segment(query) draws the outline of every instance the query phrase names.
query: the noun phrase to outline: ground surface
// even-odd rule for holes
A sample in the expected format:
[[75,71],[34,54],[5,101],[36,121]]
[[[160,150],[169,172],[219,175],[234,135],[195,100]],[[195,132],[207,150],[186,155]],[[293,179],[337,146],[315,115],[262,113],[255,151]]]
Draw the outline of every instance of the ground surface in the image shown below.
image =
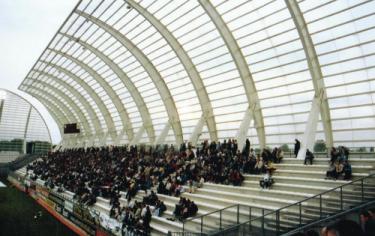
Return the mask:
[[[70,236],[77,235],[57,220],[35,201],[33,199],[9,184],[9,182],[4,179],[0,179],[0,181],[6,185],[6,187],[0,187],[0,236]],[[35,219],[35,215],[40,215]]]

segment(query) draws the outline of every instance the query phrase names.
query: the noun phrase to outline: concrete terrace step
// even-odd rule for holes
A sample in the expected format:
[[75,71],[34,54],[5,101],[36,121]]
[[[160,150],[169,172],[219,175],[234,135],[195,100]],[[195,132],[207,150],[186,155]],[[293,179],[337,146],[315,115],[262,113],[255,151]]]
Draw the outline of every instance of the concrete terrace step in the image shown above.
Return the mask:
[[[329,187],[319,186],[299,185],[294,185],[290,183],[281,183],[274,181],[276,182],[272,185],[271,190],[277,190],[291,192],[299,194],[310,194],[315,195],[321,192],[323,192],[332,189]],[[258,188],[260,188],[259,184],[259,180],[246,180],[248,181],[244,181],[241,187]]]
[[[310,171],[317,171],[326,170],[328,169],[328,165],[315,164],[311,165],[298,164],[292,163],[293,164],[285,163],[282,163],[278,164],[274,164],[277,170],[275,171],[278,172],[280,170],[298,170],[305,171],[303,170]],[[373,165],[352,165],[352,169],[353,173],[367,173],[372,170],[374,169]]]
[[[301,177],[310,178],[308,177],[317,178],[323,178],[323,180],[326,176],[326,170],[302,170],[282,169],[278,169],[280,170],[275,171],[273,175],[276,176],[290,176]],[[368,176],[368,173],[353,173],[352,176],[355,177],[364,177]]]
[[[307,197],[310,197],[314,195],[304,196],[297,196],[301,194],[298,194],[295,196],[293,198],[289,192],[284,192],[272,190],[265,190],[261,189],[249,191],[246,193],[240,193],[232,191],[224,191],[202,188],[196,191],[193,195],[198,194],[202,194],[202,195],[219,197],[223,199],[229,199],[241,202],[256,203],[261,204],[278,207],[281,205],[286,205],[294,203],[303,199]],[[243,189],[242,187],[238,189]],[[279,197],[276,196],[279,195]]]
[[[286,197],[290,200],[299,200],[316,195],[314,194],[309,193],[294,191],[295,190],[290,191],[286,190],[278,190],[274,188],[275,183],[270,190],[266,191],[262,190],[259,185],[259,181],[252,181],[254,182],[253,186],[249,187],[245,186],[238,186],[226,185],[210,183],[204,183],[204,184],[203,188],[199,189],[198,190],[198,191],[202,191],[208,189],[227,192],[248,195],[264,196],[265,195],[275,197],[282,197],[280,196]],[[321,192],[321,188],[318,189],[320,190],[315,190],[315,192]],[[309,186],[304,186],[300,188],[303,189],[303,187],[307,187]],[[326,188],[327,190],[330,188]]]
[[[375,161],[375,154],[373,158],[358,158],[354,157],[354,158],[349,157],[349,161],[351,165],[374,165]],[[302,160],[294,158],[283,158],[281,162],[281,164],[303,164],[304,162],[304,160]],[[330,159],[328,158],[314,158],[313,162],[314,164],[327,165],[328,167]]]
[[[307,184],[311,186],[316,186],[320,187],[321,186],[331,188],[344,184],[349,183],[349,181],[339,180],[333,180],[325,179],[325,175],[322,179],[321,177],[316,178],[297,176],[291,176],[275,175],[271,177],[275,180],[275,183],[284,183],[301,185],[305,185]],[[251,174],[246,174],[244,175],[245,181],[243,182],[257,180],[259,185],[259,180],[263,179],[263,175],[261,174],[257,175]]]

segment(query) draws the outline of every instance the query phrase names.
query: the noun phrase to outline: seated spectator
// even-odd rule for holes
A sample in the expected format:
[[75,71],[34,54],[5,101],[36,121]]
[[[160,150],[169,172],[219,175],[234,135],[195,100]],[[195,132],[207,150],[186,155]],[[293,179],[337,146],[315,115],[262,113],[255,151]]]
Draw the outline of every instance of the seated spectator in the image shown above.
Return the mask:
[[188,218],[193,216],[198,212],[198,208],[196,204],[188,199],[184,198],[180,198],[180,200],[178,204],[176,204],[174,212],[175,217],[181,221]]
[[274,181],[271,175],[270,171],[267,171],[262,180],[260,180],[260,187],[263,189],[269,189],[272,185],[274,182]]
[[344,167],[343,163],[336,160],[336,161],[333,166],[332,164],[326,174],[326,178],[331,178],[336,180],[337,179],[341,177],[344,173]]
[[305,161],[304,159],[304,163],[306,166],[308,161],[309,162],[311,166],[313,163],[314,156],[313,154],[308,148],[306,151]]
[[343,166],[344,164],[343,168],[344,176],[344,180],[351,180],[352,176],[352,168],[350,164],[347,160],[345,160]]
[[263,160],[258,154],[256,162],[254,169],[254,173],[257,174],[263,173],[265,171],[264,162],[263,164]]
[[167,209],[165,205],[162,201],[158,200],[157,200],[154,210],[154,215],[159,216],[161,216],[166,209]]
[[230,173],[229,178],[229,182],[235,186],[240,186],[244,179],[244,178],[240,172],[236,170],[231,170]]
[[332,165],[336,162],[337,159],[338,161],[339,154],[335,147],[332,147],[330,154],[331,157],[330,162]]
[[272,175],[276,169],[273,164],[272,162],[268,162],[267,165],[265,165],[266,172],[269,172],[271,176],[272,176]]
[[284,153],[282,149],[280,148],[278,148],[276,154],[275,164],[276,163],[281,163],[282,159],[283,159]]
[[334,163],[330,164],[329,168],[326,173],[326,179],[336,178],[336,168],[335,163],[337,162],[338,164],[338,161],[337,161]]
[[155,206],[158,199],[158,198],[154,191],[151,191],[150,195],[143,197],[143,203],[147,204],[148,205]]

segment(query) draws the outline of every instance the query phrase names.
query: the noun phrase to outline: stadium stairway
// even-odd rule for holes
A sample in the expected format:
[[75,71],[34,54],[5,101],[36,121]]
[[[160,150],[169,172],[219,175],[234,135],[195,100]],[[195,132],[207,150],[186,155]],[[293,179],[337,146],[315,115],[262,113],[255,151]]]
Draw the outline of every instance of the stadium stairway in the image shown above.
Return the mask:
[[[260,175],[244,175],[245,179],[241,186],[237,186],[208,183],[204,183],[203,187],[198,189],[193,193],[184,192],[181,196],[189,199],[193,201],[197,204],[199,210],[197,215],[203,215],[236,204],[247,206],[252,208],[252,215],[257,216],[261,216],[263,209],[270,211],[292,204],[347,183],[351,181],[325,179],[326,170],[328,169],[328,159],[320,157],[314,159],[314,165],[304,165],[302,160],[298,160],[294,158],[284,158],[281,164],[273,164],[276,168],[273,177],[275,182],[270,189],[264,190],[259,187],[259,181],[264,176]],[[172,221],[174,209],[180,198],[158,194],[158,197],[166,204],[167,208],[162,217],[152,216],[152,220],[150,224],[152,228],[152,235],[165,235],[169,232],[180,232],[183,228],[183,223],[177,220]],[[375,155],[371,156],[358,156],[353,155],[350,157],[353,173],[353,180],[359,178],[367,176],[375,171]],[[340,207],[337,203],[337,199],[340,195],[340,191],[333,191],[323,197],[326,204],[325,210],[327,214],[335,211]],[[305,209],[305,213],[302,221],[307,221],[319,214],[318,209],[319,202],[313,199]],[[342,194],[346,204],[355,204],[358,200],[357,188],[353,187],[352,188],[344,189]],[[108,199],[98,197],[94,208],[99,211],[108,214],[111,208]],[[293,209],[288,216],[283,218],[280,227],[290,227],[297,224],[297,208],[293,213]],[[219,214],[212,214],[205,218],[205,228],[217,228],[219,218]],[[194,219],[185,225],[185,230],[192,231],[197,231],[201,224],[200,219]],[[234,209],[229,209],[224,213],[228,223],[234,223],[237,213]],[[375,185],[368,188],[365,198],[375,198]],[[144,191],[139,191],[134,200],[141,201],[146,194]],[[239,210],[240,217],[247,218],[250,212],[244,209]],[[120,200],[120,204],[126,204],[125,193],[121,192],[122,196]],[[26,169],[22,168],[16,172],[21,175],[26,175]],[[274,227],[271,222],[266,227],[270,228]]]

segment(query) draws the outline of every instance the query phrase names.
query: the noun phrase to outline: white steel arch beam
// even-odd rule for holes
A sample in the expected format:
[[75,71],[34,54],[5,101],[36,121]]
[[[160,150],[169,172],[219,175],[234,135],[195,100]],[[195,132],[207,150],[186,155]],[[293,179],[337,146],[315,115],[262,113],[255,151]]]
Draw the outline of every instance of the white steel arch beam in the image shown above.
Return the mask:
[[33,91],[27,91],[30,95],[34,97],[42,103],[51,115],[58,125],[58,127],[60,131],[61,134],[63,134],[63,128],[62,130],[63,124],[64,124],[69,122],[65,116],[59,109],[59,108],[52,103],[48,101],[48,100],[37,94],[32,92]]
[[[74,141],[72,137],[67,138],[70,140],[65,140],[63,128],[64,124],[75,122],[75,120],[70,118],[74,118],[74,115],[70,112],[71,114],[64,115],[65,110],[59,106],[62,106],[67,107],[63,104],[60,103],[62,102],[56,103],[60,105],[56,105],[51,102],[45,97],[42,97],[46,94],[45,91],[38,90],[31,86],[28,88],[33,90],[28,90],[27,92],[37,99],[43,104],[44,104],[47,109],[55,120],[59,125],[59,128],[62,140],[61,139],[62,146],[66,147],[67,143],[67,142],[72,143],[72,142],[77,140],[75,136]],[[56,102],[53,97],[47,96],[50,99],[55,102]],[[43,95],[38,94],[37,92],[43,93]],[[79,134],[79,136],[84,136],[81,134]],[[60,119],[58,118],[60,115]]]
[[55,82],[63,87],[64,87],[74,95],[82,104],[85,108],[90,118],[93,123],[95,129],[95,133],[100,132],[101,128],[101,126],[98,118],[95,112],[91,106],[83,96],[83,95],[78,92],[74,87],[63,80],[49,73],[43,71],[37,70],[34,69],[34,71],[42,75],[46,76],[50,78]]
[[202,111],[205,122],[206,120],[208,130],[212,141],[217,141],[218,139],[216,124],[212,106],[208,94],[204,85],[201,77],[194,64],[188,54],[183,47],[173,35],[154,15],[149,12],[144,8],[133,0],[127,0],[127,3],[140,13],[146,19],[153,25],[164,38],[168,43],[175,53],[184,67],[191,80],[198,97]]
[[175,136],[177,145],[181,144],[183,141],[183,137],[181,124],[177,108],[174,101],[170,91],[167,86],[163,79],[158,71],[152,63],[142,51],[132,42],[122,34],[114,28],[106,23],[93,16],[81,11],[77,10],[76,9],[76,13],[94,23],[103,29],[122,44],[126,48],[130,51],[135,58],[139,61],[150,77],[154,83],[161,97],[166,108],[167,113]]
[[[132,139],[134,135],[132,125],[130,121],[130,119],[126,109],[122,103],[120,99],[111,86],[106,82],[104,78],[103,78],[92,68],[77,58],[64,52],[53,49],[49,49],[49,50],[66,58],[78,65],[90,74],[90,76],[96,80],[104,90],[111,99],[111,100],[115,106],[118,113],[121,119],[122,125],[123,125],[123,129],[125,129],[129,139]],[[116,129],[114,125],[114,122],[112,122],[113,126],[111,128],[115,131]],[[113,137],[114,141],[115,137]]]
[[[56,68],[59,71],[63,73],[69,77],[81,86],[90,96],[94,101],[95,102],[104,118],[104,119],[109,131],[111,131],[110,128],[114,126],[113,121],[111,117],[107,108],[104,103],[97,94],[85,81],[81,79],[70,71],[62,67],[52,63],[48,63],[49,66]],[[98,135],[104,133],[102,128],[100,132],[95,133]],[[43,61],[42,62],[46,63],[48,62]]]
[[333,137],[332,126],[331,122],[330,113],[324,81],[322,72],[318,57],[315,48],[302,12],[301,11],[298,4],[296,0],[285,0],[286,4],[294,22],[300,38],[306,57],[307,61],[315,92],[315,98],[319,99],[320,111],[321,118],[323,125],[326,140],[326,144],[328,148],[333,147]]
[[138,108],[143,122],[143,127],[145,127],[147,133],[149,138],[150,143],[153,143],[155,139],[155,133],[150,114],[148,109],[139,91],[124,71],[115,63],[107,56],[102,52],[93,46],[86,42],[80,39],[64,33],[59,33],[62,35],[80,44],[84,47],[89,50],[93,53],[105,63],[117,76],[122,82],[129,92]]
[[216,27],[224,41],[234,61],[241,78],[243,84],[245,89],[249,105],[249,108],[252,112],[255,123],[255,127],[257,131],[258,140],[261,148],[265,148],[266,141],[263,117],[257,92],[253,78],[248,65],[237,42],[232,33],[224,21],[221,16],[216,10],[209,0],[199,0],[200,5],[201,5]]
[[[55,116],[55,121],[59,120],[61,122],[59,127],[62,138],[63,140],[63,125],[67,123],[71,123],[75,121],[74,116],[73,114],[65,114],[64,106],[59,100],[57,103],[55,100],[48,96],[47,97],[43,97],[47,93],[43,92],[43,96],[37,92],[41,92],[38,90],[34,90],[30,87],[27,88],[32,90],[25,90],[26,92],[30,94],[37,99],[47,107],[49,103],[49,105],[54,111],[54,113],[59,115],[61,119],[58,119],[58,115],[56,118]],[[56,105],[49,100],[50,99],[56,103]],[[49,99],[46,98],[48,97]]]
[[[30,87],[39,91],[43,93],[52,95],[54,95],[49,93],[44,90],[34,86],[34,85],[38,84],[42,85],[42,86],[50,89],[55,93],[61,97],[63,99],[70,105],[71,105],[73,110],[74,110],[75,114],[77,114],[79,123],[81,123],[85,132],[83,134],[88,135],[92,134],[91,129],[87,120],[87,119],[75,102],[68,96],[57,88],[45,82],[37,80],[35,80],[33,84]],[[62,104],[56,96],[53,96],[54,100],[60,104]],[[66,110],[72,114],[72,113],[69,108],[65,106],[67,108]]]
[[89,125],[85,122],[86,118],[80,111],[79,107],[74,103],[74,101],[62,92],[56,88],[46,83],[39,81],[35,81],[34,84],[33,84],[29,86],[30,88],[40,92],[41,93],[49,96],[57,105],[63,109],[68,116],[73,117],[75,118],[74,113],[70,110],[68,106],[67,106],[62,102],[61,102],[57,96],[48,92],[43,89],[39,88],[35,86],[38,82],[41,85],[50,89],[63,99],[70,105],[71,105],[75,113],[78,117],[78,122],[76,123],[82,123],[83,128],[84,132],[85,135],[89,135],[91,134],[91,130]]

